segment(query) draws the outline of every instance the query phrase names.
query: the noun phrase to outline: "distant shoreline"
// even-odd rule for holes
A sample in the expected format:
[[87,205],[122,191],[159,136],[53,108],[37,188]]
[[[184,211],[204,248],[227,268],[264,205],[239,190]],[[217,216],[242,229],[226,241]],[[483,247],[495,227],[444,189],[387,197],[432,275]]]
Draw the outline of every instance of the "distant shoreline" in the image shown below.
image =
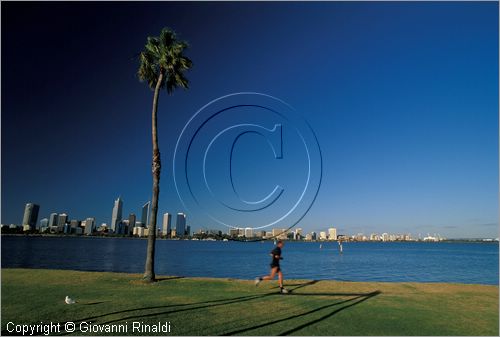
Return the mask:
[[[142,237],[132,236],[104,235],[94,235],[86,236],[88,235],[54,234],[30,234],[8,233],[1,233],[0,237],[32,237],[55,238],[91,238],[114,239],[127,239],[148,240],[147,236]],[[351,241],[343,241],[344,244],[383,243],[387,244],[394,243],[422,243],[426,244],[431,243],[474,243],[493,244],[497,244],[500,242],[493,239],[445,239],[447,240],[435,241],[412,240],[408,241]],[[223,242],[223,239],[208,239],[210,240],[202,239],[177,239],[157,237],[157,240],[178,241],[219,241]],[[338,241],[320,240],[286,240],[286,242],[313,243],[333,243]],[[228,241],[245,243],[266,242],[273,242],[273,239],[253,240],[246,240],[228,239]]]

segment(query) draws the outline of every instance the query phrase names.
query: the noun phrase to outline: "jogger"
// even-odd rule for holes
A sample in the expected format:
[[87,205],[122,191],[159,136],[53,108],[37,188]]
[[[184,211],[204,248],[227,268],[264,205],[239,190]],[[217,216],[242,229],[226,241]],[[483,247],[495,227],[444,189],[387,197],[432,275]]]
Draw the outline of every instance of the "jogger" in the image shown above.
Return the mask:
[[278,274],[278,278],[280,290],[281,293],[289,293],[283,286],[283,274],[280,267],[280,260],[284,258],[281,257],[281,249],[284,244],[280,239],[275,248],[271,251],[270,255],[272,256],[272,260],[270,265],[271,269],[270,274],[266,276],[256,278],[255,283],[256,287],[261,281],[269,280],[273,280],[276,274]]

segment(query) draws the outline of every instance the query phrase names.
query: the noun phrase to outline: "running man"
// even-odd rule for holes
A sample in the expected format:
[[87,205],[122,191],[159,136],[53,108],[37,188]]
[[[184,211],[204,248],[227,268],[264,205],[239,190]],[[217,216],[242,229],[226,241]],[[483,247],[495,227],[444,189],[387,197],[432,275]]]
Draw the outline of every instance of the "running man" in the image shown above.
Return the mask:
[[273,280],[277,272],[279,281],[280,293],[287,294],[288,290],[283,287],[283,276],[282,272],[280,268],[280,260],[284,258],[281,257],[281,249],[284,244],[280,239],[275,248],[271,251],[270,255],[272,256],[272,260],[270,265],[271,269],[270,275],[265,276],[261,277],[257,277],[255,280],[255,284],[256,286],[261,282],[265,280]]

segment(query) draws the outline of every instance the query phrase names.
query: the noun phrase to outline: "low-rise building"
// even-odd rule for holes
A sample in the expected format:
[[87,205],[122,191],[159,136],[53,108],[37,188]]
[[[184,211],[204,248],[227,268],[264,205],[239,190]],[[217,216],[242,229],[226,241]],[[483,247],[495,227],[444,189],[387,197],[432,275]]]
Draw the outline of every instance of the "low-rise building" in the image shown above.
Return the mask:
[[253,238],[254,234],[253,236],[253,229],[251,228],[245,228],[244,232],[244,236],[247,238]]
[[336,240],[337,238],[337,232],[336,228],[329,228],[328,231],[328,239],[331,240]]

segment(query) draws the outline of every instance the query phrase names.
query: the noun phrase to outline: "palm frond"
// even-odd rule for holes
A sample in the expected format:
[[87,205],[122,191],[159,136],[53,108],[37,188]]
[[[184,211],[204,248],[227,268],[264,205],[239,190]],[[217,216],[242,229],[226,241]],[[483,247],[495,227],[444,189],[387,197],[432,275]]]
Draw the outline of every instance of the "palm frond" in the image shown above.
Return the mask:
[[167,48],[177,42],[177,37],[175,31],[167,27],[166,27],[162,29],[159,39],[162,45],[167,47]]
[[155,62],[153,55],[146,51],[141,52],[139,57],[140,61],[140,65],[137,73],[140,81],[146,81],[151,89],[155,89],[157,79],[159,74],[158,66]]
[[155,89],[160,73],[164,73],[164,79],[160,85],[161,89],[165,87],[170,95],[177,87],[188,88],[188,80],[183,73],[192,67],[193,63],[184,53],[188,46],[188,42],[178,40],[175,32],[168,28],[163,28],[159,37],[148,37],[144,50],[140,53],[139,58],[140,63],[138,71],[138,76],[141,81],[146,81],[151,89]]
[[168,94],[172,94],[175,89],[179,87],[186,89],[188,89],[189,80],[182,74],[184,73],[177,72],[179,73],[174,73],[167,77],[166,86],[167,92]]

